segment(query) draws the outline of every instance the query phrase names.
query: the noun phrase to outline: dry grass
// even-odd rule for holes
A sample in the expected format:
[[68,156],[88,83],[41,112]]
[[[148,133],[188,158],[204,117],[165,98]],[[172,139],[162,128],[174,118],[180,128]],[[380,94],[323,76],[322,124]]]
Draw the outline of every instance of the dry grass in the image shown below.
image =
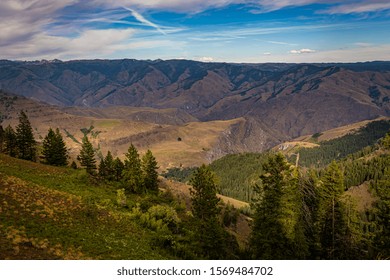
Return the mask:
[[[368,120],[336,128],[322,132],[322,134],[318,139],[319,142],[326,141],[334,139],[339,138],[347,134],[357,130],[365,126],[369,123],[374,121],[383,120],[389,120],[390,118],[386,117],[379,117],[379,118],[372,120]],[[294,139],[297,141],[301,141],[305,142],[312,141],[312,135],[307,135]]]

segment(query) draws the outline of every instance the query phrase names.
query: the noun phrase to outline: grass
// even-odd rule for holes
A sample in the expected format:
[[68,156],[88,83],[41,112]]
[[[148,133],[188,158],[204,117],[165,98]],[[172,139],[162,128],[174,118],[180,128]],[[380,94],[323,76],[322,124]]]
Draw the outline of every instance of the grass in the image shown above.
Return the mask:
[[[11,158],[0,154],[0,247],[0,259],[166,259],[173,258],[168,252],[157,246],[152,246],[157,234],[143,227],[133,219],[129,218],[129,209],[116,206],[116,187],[97,183],[91,184],[90,180],[83,170],[73,170],[66,168],[53,167]],[[127,198],[133,203],[146,198],[131,196]]]

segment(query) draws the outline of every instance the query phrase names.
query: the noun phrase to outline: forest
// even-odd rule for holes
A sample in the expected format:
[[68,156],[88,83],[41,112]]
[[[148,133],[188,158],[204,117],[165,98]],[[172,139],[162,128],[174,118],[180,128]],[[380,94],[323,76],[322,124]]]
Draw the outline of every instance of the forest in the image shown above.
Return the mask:
[[[113,158],[110,152],[99,159],[87,135],[83,139],[77,162],[68,163],[67,150],[59,130],[50,129],[41,144],[36,143],[27,115],[22,111],[19,115],[19,123],[14,130],[10,125],[4,129],[0,125],[0,175],[0,230],[3,237],[0,242],[5,249],[1,254],[0,258],[40,258],[35,255],[19,255],[25,249],[46,252],[43,258],[55,258],[130,259],[135,258],[156,259],[331,259],[388,259],[390,254],[390,134],[384,123],[376,123],[367,126],[354,134],[341,137],[338,144],[324,143],[324,151],[312,155],[315,163],[299,164],[279,152],[270,151],[262,154],[244,154],[227,156],[210,164],[182,172],[178,169],[169,170],[162,175],[169,178],[176,177],[187,182],[191,186],[188,204],[168,191],[163,191],[158,174],[158,163],[150,150],[141,157],[132,143],[123,159]],[[245,213],[250,229],[249,235],[243,239],[237,232],[237,220],[244,215],[233,208],[222,203],[217,193],[223,193],[250,202],[251,211]],[[364,207],[358,207],[359,203],[351,193],[352,188],[367,189],[371,199]],[[42,201],[38,204],[32,197],[43,193],[56,202],[49,205]],[[121,244],[126,247],[142,239],[136,251],[121,249]],[[96,232],[89,239],[85,225],[92,225]],[[338,150],[337,157],[330,160],[336,146]],[[361,135],[376,135],[368,140]],[[100,244],[95,244],[99,233]],[[63,206],[67,211],[58,211]],[[374,134],[371,129],[381,132]]]

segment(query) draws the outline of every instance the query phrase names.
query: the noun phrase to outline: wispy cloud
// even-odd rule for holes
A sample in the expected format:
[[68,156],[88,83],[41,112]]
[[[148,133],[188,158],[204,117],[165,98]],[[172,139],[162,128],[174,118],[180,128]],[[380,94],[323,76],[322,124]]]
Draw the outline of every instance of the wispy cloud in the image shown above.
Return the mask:
[[348,14],[359,13],[376,12],[380,11],[389,10],[390,8],[390,4],[388,0],[382,1],[377,1],[373,0],[375,1],[370,1],[367,3],[368,1],[359,1],[355,3],[336,6],[324,11],[325,13],[334,14]]
[[158,25],[146,19],[146,18],[136,11],[130,8],[126,7],[123,8],[125,9],[131,12],[131,13],[134,17],[135,18],[140,22],[148,26],[155,28],[156,30],[164,35],[166,35],[166,32]]

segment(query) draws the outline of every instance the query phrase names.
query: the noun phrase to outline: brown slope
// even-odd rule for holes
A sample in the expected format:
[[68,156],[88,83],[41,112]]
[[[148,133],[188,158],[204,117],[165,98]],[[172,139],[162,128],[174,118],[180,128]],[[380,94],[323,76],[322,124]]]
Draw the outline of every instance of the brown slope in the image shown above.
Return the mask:
[[[166,109],[162,110],[146,108],[130,108],[126,107],[98,109],[62,108],[52,106],[19,96],[0,94],[0,111],[5,117],[2,126],[10,124],[15,127],[18,122],[18,111],[25,110],[33,127],[36,139],[41,143],[49,128],[59,128],[63,134],[73,160],[79,152],[81,140],[83,136],[82,130],[93,128],[90,138],[96,148],[100,146],[100,152],[104,154],[109,150],[116,156],[123,157],[131,142],[143,153],[148,149],[152,150],[162,169],[174,166],[196,166],[227,154],[227,153],[244,151],[248,142],[263,139],[256,144],[256,149],[263,150],[270,143],[269,139],[275,140],[269,135],[269,131],[253,124],[243,118],[223,121],[195,122],[184,122],[171,124],[172,112],[177,112],[176,108],[171,110]],[[147,117],[154,114],[159,117],[159,121],[168,120],[166,124],[160,124],[139,120],[129,120],[126,114],[140,116],[145,112]],[[116,114],[122,116],[116,119],[105,117]],[[116,113],[112,113],[113,109]]]

